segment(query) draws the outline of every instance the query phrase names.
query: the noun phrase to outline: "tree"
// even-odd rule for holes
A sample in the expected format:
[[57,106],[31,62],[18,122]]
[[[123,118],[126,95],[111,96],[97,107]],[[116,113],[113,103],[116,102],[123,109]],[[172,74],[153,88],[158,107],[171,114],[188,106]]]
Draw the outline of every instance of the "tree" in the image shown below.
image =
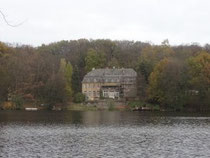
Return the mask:
[[[52,104],[63,103],[70,101],[77,96],[77,92],[81,92],[81,82],[85,74],[93,68],[115,67],[134,68],[138,74],[138,92],[139,98],[155,102],[167,107],[180,108],[179,105],[185,105],[185,107],[192,105],[196,107],[208,106],[210,102],[209,86],[209,57],[210,53],[209,45],[203,47],[196,44],[188,45],[170,46],[167,39],[160,45],[154,45],[147,43],[128,41],[94,40],[79,39],[81,40],[62,41],[40,46],[41,47],[33,47],[25,45],[19,45],[13,46],[0,42],[0,100],[4,102],[8,99],[8,94],[15,96],[21,96],[26,104],[28,100],[34,102],[38,105],[43,102]],[[188,95],[188,92],[196,93],[196,95]],[[200,52],[204,50],[207,52]]]
[[81,82],[79,70],[78,66],[75,66],[74,69],[72,76],[72,87],[74,94],[75,94],[81,91]]
[[13,27],[17,27],[23,24],[25,22],[18,23],[20,24],[14,24],[16,25],[9,23],[4,13],[0,10],[0,15],[2,16],[4,21],[8,26]]
[[4,43],[0,42],[0,57],[1,57],[7,53],[8,52],[8,48]]
[[0,42],[0,103],[6,100],[8,96],[8,89],[10,82],[10,77],[8,72],[7,63],[8,62],[5,57],[8,52],[9,54],[9,50],[8,48],[4,43]]
[[74,98],[74,102],[77,103],[81,103],[85,101],[85,95],[79,92],[75,94]]
[[172,56],[174,53],[174,52],[170,46],[168,40],[166,40],[162,42],[162,45],[158,46],[149,46],[143,49],[142,52],[142,53],[138,60],[137,70],[140,71],[145,78],[145,79],[148,83],[148,78],[151,72],[153,71],[154,67],[158,62],[166,57]]
[[0,103],[7,100],[8,94],[8,89],[10,82],[10,78],[8,72],[5,68],[1,67],[1,64],[0,67]]
[[203,105],[210,106],[210,85],[210,54],[204,51],[201,51],[197,56],[193,57],[192,57],[188,60],[189,68],[190,79],[189,82],[191,86],[192,90],[197,90],[198,92],[199,102],[196,104]]
[[89,50],[85,59],[85,64],[86,62],[85,68],[87,72],[91,71],[93,67],[94,68],[103,68],[105,64],[105,57],[104,53],[100,52],[97,52],[93,49],[89,49]]
[[73,94],[72,87],[72,76],[73,70],[72,66],[70,62],[66,62],[66,60],[62,58],[60,61],[60,65],[59,74],[60,76],[64,76],[65,80],[65,86],[66,94],[69,100],[70,100]]
[[198,87],[202,85],[207,88],[209,88],[210,82],[210,54],[206,53],[208,52],[202,51],[204,52],[200,52],[197,56],[193,57],[190,58],[189,61],[190,70],[189,70],[192,77],[191,81],[190,82],[196,86],[197,85]]
[[50,109],[57,103],[65,103],[67,100],[67,95],[65,87],[66,87],[66,82],[64,76],[62,76],[58,74],[55,74],[51,76],[48,80],[45,86],[44,93],[45,96],[44,97],[45,102],[47,103]]
[[149,95],[149,99],[153,101],[158,103],[167,108],[181,109],[186,103],[186,98],[185,93],[187,84],[186,83],[184,70],[184,63],[180,63],[175,59],[166,59],[166,58],[162,60],[155,66],[154,70],[149,77],[149,86],[148,91]]
[[120,65],[117,59],[116,58],[112,58],[108,63],[108,67],[113,68],[113,67],[118,68],[120,67]]

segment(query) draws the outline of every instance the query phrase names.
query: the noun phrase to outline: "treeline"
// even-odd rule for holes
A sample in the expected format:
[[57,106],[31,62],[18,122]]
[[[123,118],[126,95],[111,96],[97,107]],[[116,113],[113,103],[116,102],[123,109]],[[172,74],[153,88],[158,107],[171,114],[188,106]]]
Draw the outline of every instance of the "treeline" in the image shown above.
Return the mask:
[[85,74],[93,68],[104,68],[108,67],[125,68],[134,68],[138,74],[138,98],[147,102],[157,104],[165,108],[178,109],[188,108],[201,109],[210,109],[210,45],[200,46],[198,44],[170,46],[168,40],[163,41],[161,45],[156,45],[147,43],[128,41],[93,40],[79,39],[81,40],[63,41],[37,47],[33,47],[25,45],[18,46],[13,46],[0,42],[0,104],[6,101],[10,100],[15,102],[17,106],[24,102],[38,104],[36,105],[45,104],[51,106],[58,104],[63,104],[74,101],[79,102],[85,98],[80,94],[81,90],[81,82]]

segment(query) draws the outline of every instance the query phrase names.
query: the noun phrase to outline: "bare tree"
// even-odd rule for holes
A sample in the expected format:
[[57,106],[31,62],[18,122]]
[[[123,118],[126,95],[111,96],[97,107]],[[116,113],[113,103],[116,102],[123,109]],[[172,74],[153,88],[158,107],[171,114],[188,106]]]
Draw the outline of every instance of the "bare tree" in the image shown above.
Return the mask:
[[4,13],[0,10],[0,13],[3,18],[3,19],[8,26],[13,27],[17,27],[23,24],[24,22],[24,21],[20,23],[13,25],[15,24],[11,24],[10,21],[9,23]]

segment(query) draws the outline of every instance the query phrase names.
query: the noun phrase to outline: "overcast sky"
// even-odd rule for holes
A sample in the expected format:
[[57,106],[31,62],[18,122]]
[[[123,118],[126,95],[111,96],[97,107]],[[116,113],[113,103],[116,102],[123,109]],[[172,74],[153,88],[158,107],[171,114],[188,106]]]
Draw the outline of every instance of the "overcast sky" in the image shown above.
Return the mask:
[[48,44],[48,43],[63,40],[71,40],[83,38],[92,39],[132,40],[145,42],[148,41],[157,44],[161,43],[165,39],[169,39],[170,44],[174,45],[181,44],[189,44],[193,42],[197,42],[201,44],[210,43],[210,0],[0,0],[0,10],[4,13],[11,24],[17,24],[23,21],[25,22],[21,25],[14,28],[7,25],[4,21],[2,17],[0,17],[0,41],[13,43],[28,44],[36,46],[43,43]]

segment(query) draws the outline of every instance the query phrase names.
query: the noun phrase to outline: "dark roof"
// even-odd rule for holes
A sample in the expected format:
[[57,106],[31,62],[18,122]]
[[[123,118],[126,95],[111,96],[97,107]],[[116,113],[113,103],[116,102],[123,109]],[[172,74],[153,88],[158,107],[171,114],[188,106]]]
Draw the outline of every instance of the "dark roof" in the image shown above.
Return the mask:
[[130,69],[121,68],[123,69],[111,69],[105,68],[107,69],[97,69],[93,70],[85,75],[85,76],[82,82],[84,83],[84,82],[88,83],[89,82],[121,82],[122,79],[126,77],[136,77],[137,75],[137,74],[134,70],[129,68]]

